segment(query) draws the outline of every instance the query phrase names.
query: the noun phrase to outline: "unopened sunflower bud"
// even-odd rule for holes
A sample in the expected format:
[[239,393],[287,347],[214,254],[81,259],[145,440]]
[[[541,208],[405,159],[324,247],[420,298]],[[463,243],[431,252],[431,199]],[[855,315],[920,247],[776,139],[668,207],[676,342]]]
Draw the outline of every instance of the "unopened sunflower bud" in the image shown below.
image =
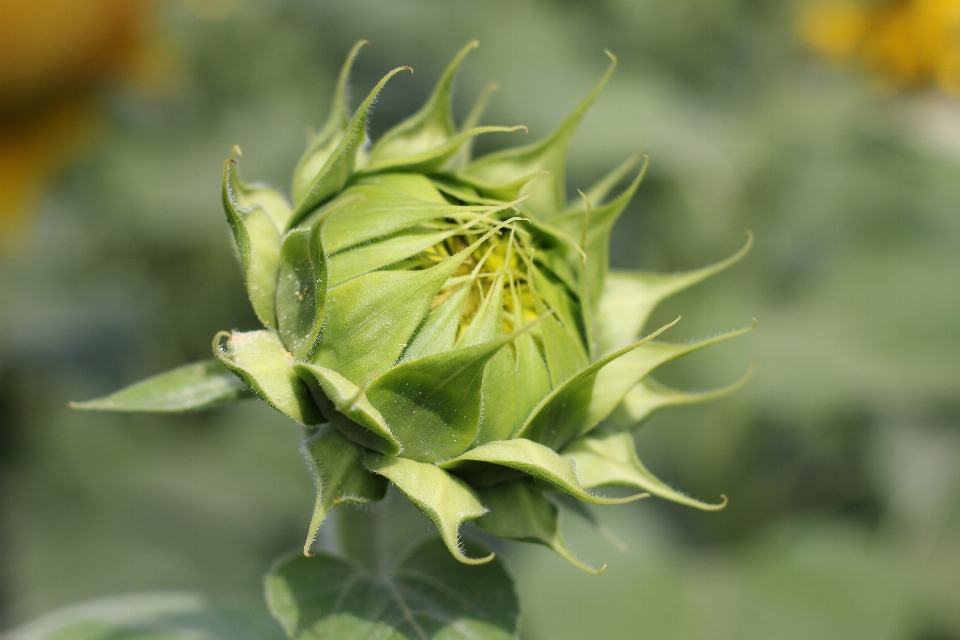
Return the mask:
[[[238,151],[225,164],[222,201],[234,235],[250,300],[265,329],[251,332],[220,332],[213,342],[217,364],[190,365],[78,407],[85,409],[175,411],[204,408],[251,392],[309,429],[304,449],[315,475],[318,494],[305,554],[328,512],[340,503],[379,501],[391,482],[435,523],[452,554],[468,564],[486,561],[465,556],[459,543],[459,525],[469,520],[495,536],[543,543],[585,570],[563,541],[552,491],[597,504],[622,503],[652,494],[702,509],[720,508],[682,495],[651,475],[638,459],[628,429],[660,407],[715,398],[728,390],[695,395],[664,387],[649,376],[660,365],[742,331],[694,343],[675,344],[654,339],[674,323],[641,337],[646,320],[659,301],[708,277],[742,257],[750,245],[722,263],[696,271],[667,275],[608,271],[609,233],[641,182],[647,163],[638,153],[573,202],[565,202],[565,152],[579,122],[613,72],[615,57],[598,85],[553,134],[538,142],[470,159],[470,143],[477,134],[523,128],[477,126],[486,94],[461,127],[454,125],[450,94],[454,73],[475,42],[461,50],[424,106],[365,150],[367,112],[382,86],[403,67],[388,74],[350,115],[345,86],[361,42],[351,52],[339,78],[328,122],[310,143],[294,174],[291,200],[267,187],[243,184],[237,170]],[[618,485],[635,491],[625,498],[605,498],[592,490]],[[612,199],[609,193],[624,180],[629,185]]]

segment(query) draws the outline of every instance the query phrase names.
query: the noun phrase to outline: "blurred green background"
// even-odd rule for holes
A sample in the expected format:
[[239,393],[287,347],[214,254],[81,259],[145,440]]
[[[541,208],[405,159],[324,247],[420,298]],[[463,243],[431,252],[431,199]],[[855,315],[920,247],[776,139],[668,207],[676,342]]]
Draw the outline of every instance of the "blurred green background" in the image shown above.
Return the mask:
[[[751,228],[758,243],[742,264],[665,304],[653,321],[683,316],[671,339],[703,336],[761,321],[756,332],[671,365],[662,381],[704,389],[734,381],[754,360],[757,372],[747,389],[721,401],[657,414],[638,432],[639,453],[658,476],[702,499],[731,496],[727,510],[707,514],[655,500],[594,511],[629,548],[624,552],[572,519],[567,522],[570,544],[590,562],[610,564],[599,579],[579,572],[541,548],[517,544],[502,549],[523,599],[522,630],[525,639],[860,639],[947,640],[960,638],[960,98],[923,87],[902,91],[867,70],[822,60],[798,35],[804,4],[779,0],[394,0],[188,0],[148,3],[102,0],[80,3],[81,20],[52,1],[2,0],[4,23],[0,203],[0,629],[78,600],[129,591],[202,590],[230,596],[255,593],[272,558],[302,543],[313,502],[313,485],[298,452],[298,427],[258,402],[180,418],[73,413],[66,405],[209,354],[216,330],[255,328],[218,201],[222,163],[234,143],[244,151],[244,175],[284,187],[304,144],[304,127],[322,125],[335,74],[352,42],[367,37],[352,83],[361,95],[388,69],[407,63],[417,70],[388,84],[370,118],[373,138],[419,106],[452,55],[472,37],[482,42],[459,74],[456,104],[461,115],[489,79],[501,83],[485,121],[530,126],[530,140],[546,135],[586,93],[606,68],[605,47],[618,54],[621,65],[572,144],[568,188],[584,188],[638,148],[652,157],[648,177],[614,232],[613,266],[659,270],[691,269],[733,253]],[[9,38],[13,16],[29,25],[20,41]],[[481,153],[507,143],[501,135],[479,139]]]

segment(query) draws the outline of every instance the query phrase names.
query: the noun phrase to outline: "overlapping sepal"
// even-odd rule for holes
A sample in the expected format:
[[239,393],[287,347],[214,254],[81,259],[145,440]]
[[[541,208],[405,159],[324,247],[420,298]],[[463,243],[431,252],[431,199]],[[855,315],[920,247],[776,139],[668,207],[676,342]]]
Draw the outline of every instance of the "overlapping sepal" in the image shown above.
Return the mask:
[[720,510],[727,504],[727,496],[721,496],[721,503],[712,504],[691,498],[677,491],[657,478],[644,467],[636,453],[632,435],[627,432],[596,431],[570,443],[562,451],[562,457],[576,467],[578,476],[585,487],[592,488],[607,486],[619,486],[641,491],[682,504],[704,510]]
[[324,421],[306,386],[293,367],[293,356],[288,352],[277,334],[271,331],[262,330],[247,332],[221,332],[216,335],[213,342],[214,353],[221,363],[243,381],[249,389],[265,402],[282,413],[304,425],[317,425]]
[[655,308],[664,300],[721,272],[735,264],[748,253],[753,244],[753,234],[747,231],[747,240],[741,249],[729,257],[712,265],[689,271],[668,274],[645,272],[612,271],[607,274],[597,313],[597,337],[601,354],[610,353],[635,341]]
[[482,564],[493,559],[494,554],[479,558],[468,557],[462,548],[459,536],[459,529],[464,522],[474,520],[485,514],[487,510],[473,489],[461,479],[452,476],[438,466],[403,458],[367,452],[365,462],[368,469],[388,479],[436,525],[444,542],[452,554],[465,564]]
[[329,426],[320,429],[303,443],[302,450],[314,476],[317,493],[307,539],[304,546],[304,555],[311,556],[310,549],[325,518],[337,505],[349,503],[362,504],[380,500],[384,497],[388,484],[385,478],[369,471],[363,464],[364,449]]
[[612,75],[617,63],[615,56],[608,52],[611,62],[606,73],[592,91],[551,135],[536,143],[493,153],[478,159],[464,169],[463,176],[474,181],[478,185],[504,185],[520,181],[529,182],[530,177],[544,171],[549,173],[528,186],[532,195],[520,209],[535,218],[548,221],[558,215],[564,208],[566,197],[564,181],[567,149],[580,122]]
[[479,488],[477,492],[480,499],[490,511],[475,521],[479,528],[495,536],[520,541],[537,543],[549,547],[564,559],[582,570],[599,575],[605,569],[605,565],[598,570],[586,565],[572,552],[561,532],[561,519],[558,508],[546,498],[542,490],[525,480],[516,480],[489,487]]
[[[366,138],[366,128],[369,109],[377,96],[388,80],[401,71],[412,70],[408,67],[398,67],[387,74],[366,97],[342,131],[331,151],[323,156],[323,163],[312,177],[301,178],[304,185],[294,198],[294,210],[288,223],[288,227],[293,225],[314,209],[341,191],[355,171],[358,153]],[[312,167],[319,163],[319,158],[308,162],[311,171],[307,171],[305,175],[312,173]]]
[[233,156],[225,162],[222,189],[222,201],[239,256],[249,299],[259,320],[268,328],[276,329],[275,293],[280,265],[281,242],[285,219],[289,217],[289,209],[282,197],[267,188],[250,188],[242,182],[237,173],[237,160],[240,150],[235,148]]
[[291,189],[295,203],[303,201],[309,192],[311,186],[341,141],[350,124],[351,114],[347,98],[349,77],[354,62],[361,48],[369,44],[365,39],[356,43],[348,55],[338,77],[327,121],[320,131],[311,138],[305,151],[295,169]]

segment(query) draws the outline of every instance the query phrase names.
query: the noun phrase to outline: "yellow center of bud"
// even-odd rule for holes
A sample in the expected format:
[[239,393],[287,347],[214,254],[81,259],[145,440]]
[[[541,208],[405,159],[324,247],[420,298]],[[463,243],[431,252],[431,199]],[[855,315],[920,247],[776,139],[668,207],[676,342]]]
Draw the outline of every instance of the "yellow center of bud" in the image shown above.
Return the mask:
[[[481,310],[496,300],[495,296],[501,300],[503,329],[507,334],[537,318],[533,294],[529,286],[529,265],[533,258],[533,250],[524,239],[524,233],[512,222],[503,223],[479,217],[468,231],[454,235],[426,250],[420,257],[423,267],[429,267],[479,242],[433,300],[432,308],[436,308],[464,287],[469,287],[459,322],[459,338]],[[497,231],[483,239],[491,230]],[[496,312],[491,308],[486,312]]]

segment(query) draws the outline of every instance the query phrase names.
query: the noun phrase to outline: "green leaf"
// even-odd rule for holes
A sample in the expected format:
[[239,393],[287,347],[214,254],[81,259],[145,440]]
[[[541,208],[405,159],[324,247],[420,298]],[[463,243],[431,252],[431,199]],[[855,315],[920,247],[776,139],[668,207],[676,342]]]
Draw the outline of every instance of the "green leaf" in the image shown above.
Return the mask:
[[172,413],[205,409],[251,395],[245,385],[234,375],[215,360],[206,361],[185,365],[140,381],[104,397],[83,402],[69,403],[72,408],[83,410]]
[[293,182],[291,190],[295,201],[300,202],[306,197],[311,185],[323,168],[341,140],[350,123],[351,116],[347,99],[347,85],[352,66],[361,48],[369,44],[365,39],[356,43],[348,55],[340,72],[331,104],[331,111],[325,124],[319,133],[314,136],[300,160],[294,172]]
[[599,504],[620,504],[646,497],[645,493],[621,498],[608,498],[589,493],[581,484],[572,464],[554,451],[538,443],[522,438],[515,439],[491,442],[470,450],[451,460],[441,463],[440,467],[457,471],[459,475],[478,480],[475,484],[483,485],[482,476],[487,472],[486,465],[497,465],[517,470],[545,483],[558,490],[563,491],[584,501]]
[[391,71],[377,84],[357,110],[346,127],[336,146],[325,161],[322,167],[304,191],[302,197],[296,199],[296,206],[288,226],[296,224],[300,219],[332,196],[340,192],[354,171],[357,152],[364,140],[369,109],[377,95],[389,79],[399,72],[405,70],[413,71],[408,67],[400,67]]
[[671,488],[648,471],[641,463],[636,453],[634,441],[629,432],[621,432],[609,433],[600,431],[580,438],[570,443],[562,452],[563,457],[575,465],[582,484],[588,488],[604,486],[621,486],[646,491],[654,495],[682,504],[704,510],[713,511],[721,509],[727,504],[727,499],[724,495],[720,504],[709,504],[689,497]]
[[754,368],[752,364],[746,374],[738,381],[725,387],[709,391],[697,392],[689,392],[670,388],[649,377],[642,381],[628,392],[620,404],[609,417],[611,424],[622,429],[631,429],[658,410],[665,407],[699,403],[721,398],[743,388],[752,376]]
[[313,514],[303,552],[307,556],[311,555],[310,549],[323,522],[331,510],[339,504],[348,503],[362,504],[383,499],[388,485],[384,478],[368,471],[363,464],[363,449],[334,429],[329,427],[323,429],[304,442],[302,450],[310,465],[314,478],[317,492]]
[[323,255],[318,236],[318,229],[292,229],[285,237],[281,246],[280,265],[276,297],[276,309],[279,333],[283,341],[296,358],[303,358],[310,352],[320,333],[324,317],[325,298],[327,287],[327,261]]
[[587,97],[550,136],[534,144],[500,151],[482,157],[471,164],[463,172],[464,176],[487,184],[504,184],[541,171],[548,171],[549,175],[538,180],[536,186],[530,185],[520,192],[534,194],[521,205],[521,210],[536,218],[549,219],[564,209],[565,199],[565,159],[568,146],[582,118],[609,79],[616,65],[616,58],[606,51],[612,62],[599,83]]
[[452,476],[438,466],[405,458],[394,457],[368,452],[365,458],[366,468],[387,478],[422,512],[436,525],[443,541],[451,553],[461,562],[474,565],[490,562],[494,557],[494,553],[478,558],[468,557],[460,546],[459,527],[468,520],[474,520],[487,512],[473,490],[463,481]]
[[444,72],[427,101],[417,112],[382,135],[370,151],[370,165],[413,156],[433,149],[445,143],[457,133],[452,111],[451,98],[453,82],[456,72],[468,53],[479,46],[479,42],[475,39],[461,49]]
[[480,423],[483,373],[487,362],[501,349],[517,336],[516,332],[482,344],[427,356],[399,364],[371,382],[365,391],[371,402],[381,413],[403,447],[404,457],[427,462],[453,457],[465,451],[477,436]]
[[381,414],[368,400],[363,390],[335,371],[316,365],[305,363],[296,363],[293,368],[307,384],[314,399],[327,419],[343,434],[360,445],[391,455],[397,455],[402,451],[402,447]]
[[256,202],[249,202],[244,207],[243,194],[246,189],[237,175],[235,158],[230,158],[225,162],[222,189],[222,203],[237,246],[249,298],[259,320],[268,328],[276,329],[275,292],[279,270],[281,233],[267,209]]
[[283,637],[282,630],[263,612],[262,617],[257,607],[231,607],[218,604],[200,593],[161,593],[131,594],[101,598],[69,606],[46,614],[20,627],[7,631],[3,637],[9,640],[279,640]]
[[376,271],[359,276],[330,289],[327,294],[328,311],[322,337],[310,357],[311,361],[335,371],[361,387],[389,367],[396,363],[411,337],[430,309],[431,303],[444,284],[477,245],[473,245],[427,269],[410,271]]
[[255,394],[271,406],[300,423],[310,425],[319,424],[323,419],[308,390],[293,368],[293,357],[284,347],[278,335],[271,331],[233,332],[222,331],[214,337],[213,346],[214,355],[229,369],[235,373]]
[[[439,539],[433,538],[418,547],[388,573],[372,575],[359,566],[339,557],[323,553],[311,558],[291,554],[277,562],[265,579],[267,605],[293,640],[485,640],[514,640],[519,614],[519,606],[512,582],[501,562],[495,561],[480,567],[467,567],[453,560]],[[466,543],[471,552],[481,552],[474,543]]]
[[476,520],[475,524],[485,531],[502,538],[542,544],[552,549],[563,558],[575,566],[592,574],[599,575],[605,569],[596,570],[586,565],[573,554],[563,537],[560,528],[560,517],[557,507],[545,498],[542,491],[525,480],[502,483],[492,487],[478,489],[478,494],[489,512]]
[[616,407],[629,390],[653,369],[655,365],[643,368],[647,362],[628,357],[677,322],[679,318],[636,343],[607,356],[580,371],[552,390],[531,413],[518,434],[554,449],[558,449],[571,439],[593,427]]
[[744,246],[732,256],[715,264],[696,270],[672,274],[662,274],[642,272],[610,272],[605,281],[603,294],[599,301],[599,309],[596,315],[597,338],[601,354],[609,353],[633,342],[640,333],[653,310],[661,301],[726,269],[744,257],[753,244],[753,234],[748,232],[748,238]]

